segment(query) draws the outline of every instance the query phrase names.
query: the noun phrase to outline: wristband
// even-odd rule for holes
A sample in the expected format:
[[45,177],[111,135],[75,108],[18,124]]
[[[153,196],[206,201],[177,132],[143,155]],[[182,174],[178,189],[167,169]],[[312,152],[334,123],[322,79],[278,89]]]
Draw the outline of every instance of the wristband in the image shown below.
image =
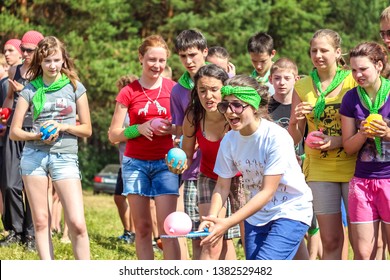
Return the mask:
[[132,139],[137,137],[141,135],[138,130],[138,126],[140,125],[136,124],[135,125],[129,126],[124,130],[124,136],[129,139]]

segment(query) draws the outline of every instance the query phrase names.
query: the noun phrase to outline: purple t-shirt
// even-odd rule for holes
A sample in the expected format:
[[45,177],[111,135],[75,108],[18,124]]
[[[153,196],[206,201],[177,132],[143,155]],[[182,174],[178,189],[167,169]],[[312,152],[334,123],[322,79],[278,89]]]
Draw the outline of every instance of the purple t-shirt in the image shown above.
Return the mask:
[[[374,139],[368,138],[366,142],[363,145],[358,154],[354,176],[359,178],[378,179],[390,178],[390,141],[384,141],[382,137],[382,157],[379,156],[376,150]],[[356,87],[347,92],[343,98],[339,112],[346,117],[354,118],[357,129],[359,129],[361,121],[365,120],[370,113],[368,109],[364,107],[359,97]],[[390,99],[388,98],[380,109],[378,113],[382,115],[385,122],[390,126]]]
[[[178,126],[182,126],[184,121],[185,113],[190,100],[191,95],[191,91],[185,88],[178,83],[172,88],[170,100],[170,107],[172,119],[172,123]],[[182,180],[197,180],[198,176],[200,163],[200,159],[201,155],[199,149],[194,153],[192,165],[182,174]]]

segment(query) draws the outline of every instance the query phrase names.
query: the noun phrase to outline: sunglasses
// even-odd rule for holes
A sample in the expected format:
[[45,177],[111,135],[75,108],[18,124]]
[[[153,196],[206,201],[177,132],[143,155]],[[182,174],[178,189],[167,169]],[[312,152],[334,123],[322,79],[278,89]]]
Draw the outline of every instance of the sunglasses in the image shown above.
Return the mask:
[[390,29],[388,30],[381,30],[380,32],[380,36],[383,40],[387,37],[388,38],[390,38]]
[[234,113],[238,115],[242,114],[243,112],[249,105],[244,105],[238,102],[233,102],[223,101],[219,103],[218,102],[217,107],[218,111],[223,114],[226,113],[228,108]]
[[31,53],[35,51],[35,49],[32,49],[21,47],[20,48],[22,52],[22,53],[27,52],[27,53]]

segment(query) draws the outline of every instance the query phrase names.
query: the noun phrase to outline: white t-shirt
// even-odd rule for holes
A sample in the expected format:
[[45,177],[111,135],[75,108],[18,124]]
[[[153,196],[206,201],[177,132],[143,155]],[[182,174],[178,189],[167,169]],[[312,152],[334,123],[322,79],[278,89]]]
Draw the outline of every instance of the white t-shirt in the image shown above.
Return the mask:
[[265,205],[262,209],[245,220],[252,225],[257,226],[264,225],[273,220],[281,218],[286,218],[300,221],[310,226],[313,214],[312,207],[312,194],[310,189],[306,183],[303,174],[296,158],[293,140],[286,130],[274,123],[264,119],[263,118],[256,132],[249,136],[243,136],[237,131],[229,131],[222,140],[218,153],[215,165],[214,172],[223,178],[232,178],[240,171],[242,175],[247,201],[257,194],[260,190],[264,175],[282,175],[278,188],[272,200]]

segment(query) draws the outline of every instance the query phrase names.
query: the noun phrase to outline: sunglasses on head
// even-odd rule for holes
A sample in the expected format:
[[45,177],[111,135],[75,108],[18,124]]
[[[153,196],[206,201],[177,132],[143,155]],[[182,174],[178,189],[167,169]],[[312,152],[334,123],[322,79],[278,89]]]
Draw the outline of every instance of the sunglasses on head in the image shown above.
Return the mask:
[[27,53],[31,53],[35,51],[35,49],[32,49],[21,47],[20,48],[22,52],[22,53],[27,52]]
[[380,33],[380,37],[383,39],[385,39],[385,37],[390,38],[390,29],[388,30],[381,30]]
[[219,103],[218,102],[217,107],[218,111],[223,114],[226,113],[228,108],[234,113],[238,115],[243,113],[242,112],[250,105],[244,105],[238,102],[233,102],[223,101]]

